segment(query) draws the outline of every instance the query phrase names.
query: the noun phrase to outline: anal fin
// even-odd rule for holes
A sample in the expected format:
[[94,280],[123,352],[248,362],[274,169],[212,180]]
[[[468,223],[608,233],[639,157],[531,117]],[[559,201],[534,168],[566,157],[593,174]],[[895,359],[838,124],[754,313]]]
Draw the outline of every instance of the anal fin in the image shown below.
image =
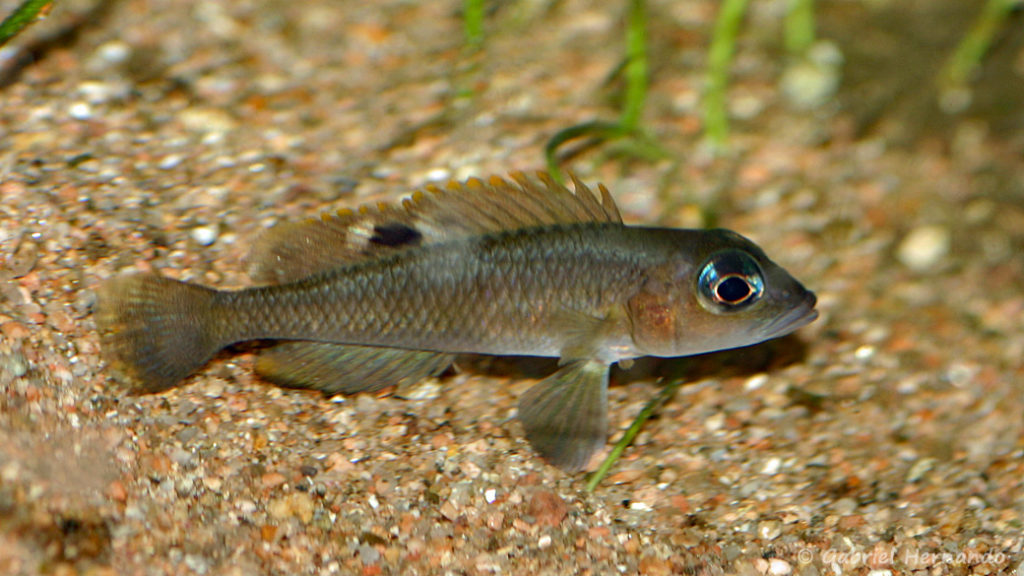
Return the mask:
[[386,387],[408,385],[439,374],[452,364],[453,355],[435,352],[305,341],[290,341],[277,344],[261,352],[254,368],[260,376],[282,387],[318,390],[328,396],[378,390]]
[[601,449],[606,441],[608,420],[607,413],[607,392],[609,369],[607,365],[596,361],[575,361],[568,364],[527,391],[519,400],[519,416],[531,446],[550,463],[568,472],[575,472],[584,469],[594,453]]

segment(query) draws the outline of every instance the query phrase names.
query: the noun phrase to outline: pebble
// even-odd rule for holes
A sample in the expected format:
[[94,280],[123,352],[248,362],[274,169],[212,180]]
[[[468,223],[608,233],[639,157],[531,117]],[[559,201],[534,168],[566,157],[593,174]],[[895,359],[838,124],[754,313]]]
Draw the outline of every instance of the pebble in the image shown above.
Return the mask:
[[217,240],[218,234],[216,227],[212,226],[201,226],[193,229],[192,228],[191,235],[194,241],[202,246],[210,246]]
[[107,490],[107,494],[111,499],[122,503],[127,500],[127,491],[123,483],[118,480],[116,480],[109,484]]
[[179,118],[185,128],[191,131],[212,134],[221,134],[232,130],[235,126],[235,121],[227,112],[213,108],[189,108],[180,113]]
[[21,241],[14,253],[8,260],[7,267],[14,278],[19,278],[23,277],[33,270],[39,258],[39,246],[34,242],[26,239]]
[[783,576],[792,573],[792,565],[786,561],[778,558],[774,558],[769,561],[769,574],[777,576]]
[[261,485],[265,488],[275,488],[284,484],[287,480],[285,476],[278,472],[268,472],[261,477]]
[[928,225],[916,228],[907,234],[899,246],[897,252],[898,259],[907,267],[917,272],[925,272],[931,270],[944,258],[948,255],[951,243],[951,234],[947,228],[935,225]]
[[196,464],[196,458],[195,454],[180,447],[175,447],[170,453],[171,460],[178,464],[182,469],[192,469]]
[[755,567],[758,573],[773,576],[785,576],[792,573],[792,565],[784,560],[777,558],[767,559],[759,558],[755,560]]
[[806,57],[789,66],[784,73],[780,82],[783,95],[797,109],[810,109],[824,105],[832,99],[840,83],[843,55],[834,43],[823,41],[817,43],[808,50]]
[[68,108],[68,113],[73,119],[80,120],[90,120],[93,116],[93,111],[91,106],[86,102],[75,102]]
[[557,494],[551,490],[538,489],[531,496],[528,506],[528,513],[536,519],[538,524],[552,526],[558,526],[568,514],[568,508],[564,500]]
[[725,416],[723,413],[719,412],[707,418],[704,422],[704,427],[708,432],[713,433],[722,429],[725,424]]
[[171,154],[166,156],[158,162],[158,168],[165,170],[169,170],[177,168],[181,163],[183,159],[183,156],[179,154]]
[[769,381],[769,375],[762,373],[753,376],[744,382],[744,391],[752,391],[760,389],[763,386]]
[[842,498],[835,501],[833,507],[836,513],[840,515],[849,515],[856,511],[858,504],[853,498]]
[[645,472],[643,469],[637,468],[632,468],[623,470],[612,475],[608,479],[608,483],[617,485],[622,484],[628,484],[640,479],[644,476]]
[[757,532],[759,537],[763,540],[773,540],[777,538],[781,535],[782,527],[782,523],[777,520],[768,520],[759,522]]
[[360,561],[365,565],[376,564],[381,558],[380,552],[373,546],[366,544],[362,544],[359,548]]
[[906,483],[914,483],[920,480],[930,471],[934,468],[935,462],[934,458],[922,458],[916,462],[911,467],[907,473],[906,478]]
[[126,62],[131,55],[131,47],[123,41],[109,41],[101,45],[96,51],[96,55],[105,61],[112,64],[118,64]]
[[13,378],[19,378],[23,376],[27,373],[29,365],[27,360],[23,354],[19,351],[14,351],[4,354],[0,354],[0,374],[4,374]]
[[436,379],[427,379],[417,384],[413,385],[402,391],[402,397],[411,400],[430,400],[438,398],[441,395],[442,387],[441,383]]
[[284,520],[290,517],[295,517],[304,523],[309,523],[312,519],[315,505],[310,495],[305,492],[293,492],[270,501],[267,505],[267,512],[269,516],[277,520]]
[[108,83],[92,81],[82,82],[78,87],[78,93],[91,105],[97,105],[108,101],[118,95],[118,88],[114,85]]
[[761,471],[763,474],[771,476],[777,474],[781,468],[782,463],[781,459],[777,457],[773,457],[766,461]]
[[858,361],[865,362],[871,359],[875,355],[876,351],[875,347],[867,345],[865,345],[857,348],[854,353],[854,356]]
[[27,338],[30,333],[27,327],[23,324],[12,320],[13,321],[4,322],[0,327],[0,332],[7,338],[13,340],[21,340]]

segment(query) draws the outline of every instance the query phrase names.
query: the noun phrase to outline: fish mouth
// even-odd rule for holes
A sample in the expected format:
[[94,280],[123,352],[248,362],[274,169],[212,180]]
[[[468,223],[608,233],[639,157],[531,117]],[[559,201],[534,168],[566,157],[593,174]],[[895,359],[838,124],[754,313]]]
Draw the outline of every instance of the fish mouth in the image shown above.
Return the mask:
[[808,291],[801,302],[795,307],[786,313],[778,317],[766,326],[765,331],[765,339],[771,339],[786,335],[814,321],[818,316],[818,312],[815,308],[817,299],[814,293]]

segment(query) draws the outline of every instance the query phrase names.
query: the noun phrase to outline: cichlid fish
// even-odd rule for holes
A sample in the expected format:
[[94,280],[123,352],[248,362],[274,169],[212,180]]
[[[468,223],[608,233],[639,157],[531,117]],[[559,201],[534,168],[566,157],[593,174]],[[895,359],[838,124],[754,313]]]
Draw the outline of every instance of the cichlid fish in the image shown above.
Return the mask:
[[540,174],[535,179],[516,173],[508,180],[497,177],[426,188],[397,205],[370,206],[273,228],[254,248],[252,277],[262,285],[228,292],[148,274],[112,278],[99,288],[96,319],[106,360],[140,392],[156,392],[176,385],[229,344],[253,340],[277,341],[259,353],[255,366],[259,375],[278,385],[347,394],[414,382],[443,372],[458,353],[559,357],[561,369],[533,387],[520,398],[519,415],[530,443],[548,461],[570,472],[582,469],[606,441],[608,366],[642,356],[683,356],[750,345],[789,333],[817,318],[815,296],[744,237],[727,230],[690,230],[625,226],[606,187],[595,193],[573,177],[573,191]]

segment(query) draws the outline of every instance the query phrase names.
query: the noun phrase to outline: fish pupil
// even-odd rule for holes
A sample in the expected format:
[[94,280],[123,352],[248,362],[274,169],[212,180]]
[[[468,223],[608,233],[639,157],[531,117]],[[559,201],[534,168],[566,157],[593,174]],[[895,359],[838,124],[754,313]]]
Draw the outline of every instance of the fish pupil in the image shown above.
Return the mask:
[[369,240],[370,243],[390,247],[412,246],[418,244],[422,238],[422,234],[416,229],[400,223],[388,223],[374,226],[373,233]]
[[715,293],[718,299],[722,302],[732,304],[740,303],[747,299],[753,292],[752,288],[746,280],[737,276],[732,276],[724,279],[716,286]]
[[706,262],[698,278],[698,296],[704,306],[715,313],[728,313],[740,311],[757,302],[763,294],[765,287],[763,274],[755,259],[745,252],[738,250],[723,250],[712,255]]

